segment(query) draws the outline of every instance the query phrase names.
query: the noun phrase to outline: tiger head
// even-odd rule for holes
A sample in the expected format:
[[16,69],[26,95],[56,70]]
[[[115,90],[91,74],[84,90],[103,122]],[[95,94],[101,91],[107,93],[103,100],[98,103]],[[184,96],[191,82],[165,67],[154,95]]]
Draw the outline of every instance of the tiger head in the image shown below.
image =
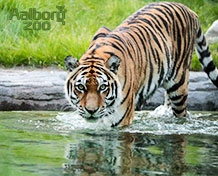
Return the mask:
[[66,97],[70,104],[74,106],[77,109],[81,116],[88,120],[95,120],[100,119],[108,116],[114,112],[121,99],[121,87],[118,78],[117,74],[118,68],[120,64],[120,59],[116,56],[111,56],[108,60],[106,64],[102,64],[99,62],[89,62],[81,63],[76,59],[71,56],[67,56],[65,59],[65,66],[69,72],[68,77],[66,81],[65,87],[65,91]]

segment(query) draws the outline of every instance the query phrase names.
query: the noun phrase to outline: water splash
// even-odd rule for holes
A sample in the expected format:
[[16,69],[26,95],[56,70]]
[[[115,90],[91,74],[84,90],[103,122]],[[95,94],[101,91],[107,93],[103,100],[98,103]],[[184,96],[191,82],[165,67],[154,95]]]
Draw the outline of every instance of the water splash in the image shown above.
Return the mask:
[[174,116],[173,115],[171,108],[167,108],[164,106],[160,106],[151,112],[136,112],[135,119],[135,123],[128,128],[124,130],[125,132],[140,133],[147,133],[156,135],[185,134],[201,134],[218,135],[218,113],[192,113],[188,112],[188,115],[189,114],[187,118],[178,118]]
[[[185,118],[178,118],[174,117],[171,109],[164,106],[160,106],[151,112],[145,111],[135,112],[135,118],[133,124],[123,129],[120,128],[119,131],[124,132],[150,134],[159,135],[182,134],[201,134],[218,135],[218,112],[212,113],[189,113],[189,117]],[[59,113],[56,118],[59,128],[70,131],[93,131],[97,131],[101,132],[110,130],[111,131],[117,130],[117,128],[110,128],[100,121],[95,123],[88,122],[80,116],[75,112],[71,113]]]
[[111,128],[110,126],[106,125],[107,123],[103,121],[100,120],[96,122],[92,122],[88,121],[83,118],[75,111],[76,112],[66,113],[59,113],[56,117],[60,124],[58,125],[64,128],[62,129],[67,129],[71,131],[74,130],[80,131],[83,130],[95,131],[110,130]]

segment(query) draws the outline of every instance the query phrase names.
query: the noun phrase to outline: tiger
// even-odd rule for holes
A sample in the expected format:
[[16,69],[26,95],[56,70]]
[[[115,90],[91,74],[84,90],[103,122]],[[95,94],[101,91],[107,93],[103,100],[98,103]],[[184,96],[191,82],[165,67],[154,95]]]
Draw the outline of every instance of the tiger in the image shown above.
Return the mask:
[[174,116],[181,118],[188,116],[187,107],[188,86],[189,72],[191,63],[194,50],[195,50],[203,69],[216,87],[218,88],[218,70],[214,63],[205,37],[201,28],[197,14],[183,4],[174,2],[154,2],[143,7],[130,16],[112,31],[106,27],[101,27],[95,34],[87,50],[79,60],[71,56],[67,56],[64,61],[68,74],[65,85],[65,95],[70,104],[77,109],[79,114],[88,121],[101,122],[103,121],[113,127],[117,126],[122,127],[132,124],[136,104],[151,97],[159,87],[165,88],[165,101],[164,105],[171,108]]

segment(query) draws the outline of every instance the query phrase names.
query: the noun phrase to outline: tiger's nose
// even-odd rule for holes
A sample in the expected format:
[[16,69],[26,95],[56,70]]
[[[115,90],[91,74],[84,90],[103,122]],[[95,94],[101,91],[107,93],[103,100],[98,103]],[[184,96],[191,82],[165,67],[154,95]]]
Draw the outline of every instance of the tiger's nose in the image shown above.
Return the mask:
[[92,115],[93,114],[98,110],[98,108],[96,109],[89,109],[85,107],[86,111]]

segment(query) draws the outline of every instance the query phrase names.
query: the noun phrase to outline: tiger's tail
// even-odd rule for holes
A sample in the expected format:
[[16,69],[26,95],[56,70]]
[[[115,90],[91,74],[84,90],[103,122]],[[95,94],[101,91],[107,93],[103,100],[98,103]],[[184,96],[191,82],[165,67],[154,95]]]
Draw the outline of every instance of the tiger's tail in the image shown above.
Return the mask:
[[217,88],[218,88],[218,70],[215,65],[213,61],[211,53],[210,53],[208,45],[205,37],[202,31],[201,27],[199,27],[197,32],[195,48],[196,52],[200,62],[203,67],[204,70],[207,74],[210,79]]

